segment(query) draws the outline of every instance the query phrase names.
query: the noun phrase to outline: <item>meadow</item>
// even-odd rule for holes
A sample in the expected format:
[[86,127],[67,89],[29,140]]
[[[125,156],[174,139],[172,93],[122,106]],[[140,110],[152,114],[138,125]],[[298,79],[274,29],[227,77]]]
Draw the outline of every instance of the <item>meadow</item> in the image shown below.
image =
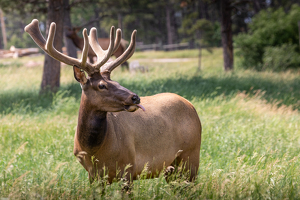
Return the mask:
[[[147,73],[131,73],[117,68],[113,73],[111,78],[140,96],[146,96],[164,92],[176,93],[188,99],[195,106],[203,126],[199,174],[195,183],[188,183],[179,178],[167,184],[162,175],[154,179],[145,180],[142,175],[134,183],[130,194],[122,193],[122,180],[110,185],[95,182],[90,186],[87,173],[73,155],[73,141],[76,125],[81,93],[80,85],[74,80],[72,67],[63,65],[61,72],[61,87],[57,93],[39,95],[39,91],[42,74],[43,56],[0,60],[0,153],[0,199],[125,199],[129,198],[140,199],[300,199],[300,85],[300,70],[276,73],[268,71],[264,72],[249,71],[236,68],[233,72],[223,72],[222,49],[213,49],[212,53],[203,50],[202,71],[197,71],[197,50],[185,50],[170,52],[136,52],[129,61],[138,60],[140,64],[149,68]],[[235,65],[240,61],[235,57]]]

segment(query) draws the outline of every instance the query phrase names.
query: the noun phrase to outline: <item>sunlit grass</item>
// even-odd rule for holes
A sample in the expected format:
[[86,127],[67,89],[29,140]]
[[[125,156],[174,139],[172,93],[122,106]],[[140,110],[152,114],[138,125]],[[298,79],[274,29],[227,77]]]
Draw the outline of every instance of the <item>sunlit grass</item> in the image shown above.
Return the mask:
[[[61,89],[58,93],[41,96],[38,95],[42,74],[43,56],[11,60],[11,59],[0,60],[1,85],[0,94],[0,198],[21,199],[119,199],[123,198],[150,199],[292,199],[300,199],[300,156],[299,149],[300,139],[299,114],[300,84],[299,71],[275,73],[271,72],[259,72],[238,70],[228,73],[223,73],[221,49],[216,49],[211,53],[203,53],[203,63],[201,71],[197,72],[197,50],[169,52],[137,52],[130,61],[137,60],[150,70],[146,73],[131,73],[116,69],[112,75],[112,79],[118,81],[124,86],[142,96],[163,92],[172,92],[182,95],[193,103],[201,119],[203,128],[201,152],[200,157],[201,161],[198,179],[193,184],[178,180],[167,185],[162,175],[155,179],[134,181],[131,195],[122,193],[122,182],[106,185],[104,193],[101,185],[97,183],[89,185],[87,173],[73,155],[73,139],[76,126],[81,90],[79,84],[74,80],[72,67],[62,65],[61,78]],[[188,58],[188,60],[173,62],[150,61],[159,58]],[[29,67],[25,64],[32,60],[38,64]]]

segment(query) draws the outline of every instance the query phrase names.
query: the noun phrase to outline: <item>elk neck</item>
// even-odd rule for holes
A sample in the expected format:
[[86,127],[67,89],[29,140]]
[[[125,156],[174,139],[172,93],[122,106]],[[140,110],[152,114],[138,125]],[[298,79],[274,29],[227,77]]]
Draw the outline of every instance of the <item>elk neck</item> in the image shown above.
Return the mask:
[[84,45],[84,41],[82,37],[81,39],[76,33],[76,35],[72,35],[68,36],[73,42],[76,47],[82,50]]
[[82,93],[79,112],[77,130],[77,136],[80,144],[82,148],[86,151],[90,151],[90,153],[99,148],[102,144],[105,138],[107,131],[107,112],[101,111],[98,110],[92,107],[88,102],[90,102],[86,99],[87,97],[83,94]]

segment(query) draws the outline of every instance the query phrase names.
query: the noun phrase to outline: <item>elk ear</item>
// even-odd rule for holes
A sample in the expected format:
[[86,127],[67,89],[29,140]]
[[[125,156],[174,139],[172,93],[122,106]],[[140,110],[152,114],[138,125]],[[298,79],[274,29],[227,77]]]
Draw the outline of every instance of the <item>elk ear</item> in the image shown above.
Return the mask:
[[73,31],[77,33],[78,32],[83,28],[80,27],[75,27],[74,26]]
[[74,77],[77,81],[83,85],[87,82],[87,79],[84,72],[82,71],[81,70],[81,69],[75,66],[73,66],[74,76]]

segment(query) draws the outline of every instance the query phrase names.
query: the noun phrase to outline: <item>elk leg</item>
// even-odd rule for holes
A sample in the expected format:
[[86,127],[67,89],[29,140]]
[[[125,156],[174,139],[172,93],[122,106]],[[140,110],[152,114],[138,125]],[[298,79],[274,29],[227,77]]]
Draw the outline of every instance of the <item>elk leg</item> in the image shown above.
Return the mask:
[[181,164],[184,168],[184,170],[189,172],[189,181],[191,182],[195,181],[195,180],[197,177],[199,165],[200,150],[198,151],[194,151],[193,153],[187,152],[185,152],[181,155],[178,158],[182,164]]
[[[178,163],[179,165],[178,158],[181,154],[184,151],[180,150],[175,154],[175,158],[174,160],[171,164],[171,165],[167,167],[165,171],[164,176],[167,182],[168,182],[173,179],[176,178],[172,176],[174,176],[175,168],[175,167],[178,168]],[[175,175],[176,177],[176,174]]]
[[132,194],[131,193],[131,189],[133,185],[133,182],[130,181],[126,179],[121,179],[122,183],[123,181],[122,186],[122,193]]
[[166,168],[165,174],[165,178],[168,183],[171,179],[175,179],[179,176],[187,175],[187,178],[188,176],[190,182],[192,182],[196,179],[198,172],[199,164],[200,150],[195,151],[191,153],[192,152],[184,152],[181,150],[176,153],[176,157],[172,164]]
[[165,171],[164,174],[165,179],[168,184],[172,179],[173,181],[173,178],[171,178],[175,170],[175,167],[173,166],[168,166]]
[[129,66],[127,61],[123,63],[122,62],[121,68],[122,66],[122,70],[124,70],[128,71],[129,70]]

